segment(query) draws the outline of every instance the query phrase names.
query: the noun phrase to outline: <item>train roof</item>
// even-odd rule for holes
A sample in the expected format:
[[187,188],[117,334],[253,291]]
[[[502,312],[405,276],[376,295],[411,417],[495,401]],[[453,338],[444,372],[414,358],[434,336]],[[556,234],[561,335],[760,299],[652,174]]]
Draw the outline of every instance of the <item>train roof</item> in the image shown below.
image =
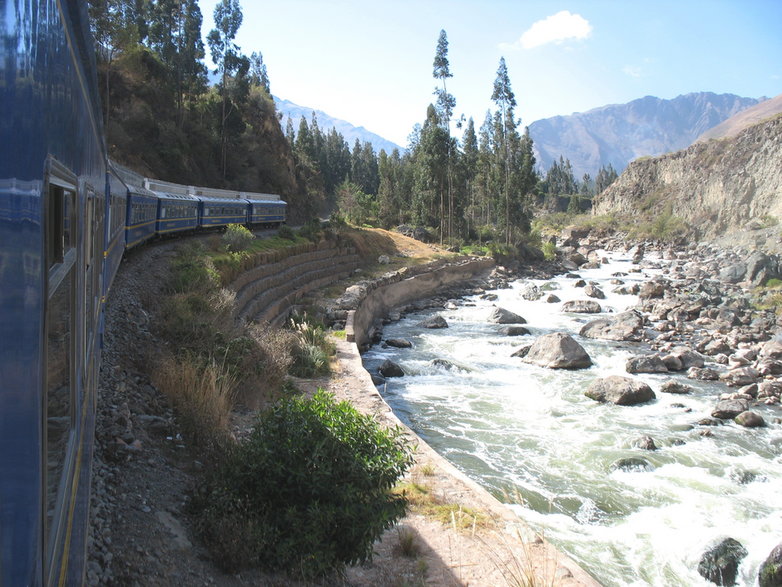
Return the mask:
[[188,194],[182,194],[165,192],[157,191],[152,192],[159,197],[164,199],[175,200],[179,200],[191,202],[195,203],[199,201],[198,197]]
[[209,197],[201,195],[192,196],[200,201],[212,204],[230,204],[234,203],[239,204],[245,206],[249,203],[248,200],[241,198],[233,198],[213,197]]

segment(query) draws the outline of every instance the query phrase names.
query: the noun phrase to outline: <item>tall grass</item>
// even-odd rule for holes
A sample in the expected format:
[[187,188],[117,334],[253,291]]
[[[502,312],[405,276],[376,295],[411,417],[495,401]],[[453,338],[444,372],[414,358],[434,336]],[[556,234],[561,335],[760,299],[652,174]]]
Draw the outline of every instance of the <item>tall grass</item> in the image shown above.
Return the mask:
[[233,404],[236,381],[224,368],[213,360],[204,364],[193,356],[164,359],[158,367],[154,376],[157,388],[166,395],[178,414],[178,421],[183,434],[195,446],[205,449],[217,449],[225,446],[230,441],[229,418]]

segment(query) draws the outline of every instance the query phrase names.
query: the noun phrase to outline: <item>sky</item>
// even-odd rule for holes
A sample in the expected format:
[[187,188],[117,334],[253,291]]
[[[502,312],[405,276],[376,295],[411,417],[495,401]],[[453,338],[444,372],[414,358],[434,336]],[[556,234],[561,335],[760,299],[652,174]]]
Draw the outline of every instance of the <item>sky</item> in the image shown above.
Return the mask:
[[[731,93],[746,97],[772,97],[782,92],[782,0],[275,0],[240,0],[244,18],[235,42],[246,56],[260,50],[267,66],[272,94],[363,127],[404,147],[415,123],[422,123],[439,81],[433,78],[433,62],[440,30],[447,31],[451,77],[446,88],[456,99],[455,116],[473,117],[478,128],[493,105],[490,99],[501,56],[505,58],[522,125],[553,116],[581,112],[609,104],[620,104],[649,95],[667,99],[693,92]],[[200,0],[204,38],[213,25],[213,11],[218,0]]]

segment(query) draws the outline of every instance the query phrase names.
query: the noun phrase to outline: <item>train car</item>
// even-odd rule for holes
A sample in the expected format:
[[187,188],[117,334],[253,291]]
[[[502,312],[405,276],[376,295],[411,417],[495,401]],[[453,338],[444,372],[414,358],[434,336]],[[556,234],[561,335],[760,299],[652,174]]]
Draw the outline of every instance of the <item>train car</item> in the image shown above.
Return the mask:
[[248,200],[238,199],[218,198],[202,196],[196,196],[199,201],[199,226],[203,228],[208,228],[221,226],[225,226],[229,224],[248,224],[249,204]]
[[129,249],[145,242],[156,235],[157,221],[159,200],[157,195],[144,187],[130,184],[127,188],[127,198],[125,236],[125,248]]
[[112,202],[107,196],[106,153],[96,81],[93,44],[89,31],[85,3],[74,0],[8,0],[0,14],[0,34],[3,50],[0,95],[0,284],[0,530],[0,585],[82,584],[84,573],[98,365],[100,354],[100,313],[107,280],[103,260],[109,240]]
[[[249,216],[251,224],[258,224],[274,226],[278,226],[285,223],[286,219],[286,210],[287,206],[286,202],[281,200],[255,199],[251,195],[248,199],[250,209]],[[264,198],[267,194],[259,194],[257,195]]]
[[195,196],[162,192],[155,192],[158,198],[158,205],[156,233],[160,236],[178,232],[195,230],[198,226],[199,214],[199,200]]

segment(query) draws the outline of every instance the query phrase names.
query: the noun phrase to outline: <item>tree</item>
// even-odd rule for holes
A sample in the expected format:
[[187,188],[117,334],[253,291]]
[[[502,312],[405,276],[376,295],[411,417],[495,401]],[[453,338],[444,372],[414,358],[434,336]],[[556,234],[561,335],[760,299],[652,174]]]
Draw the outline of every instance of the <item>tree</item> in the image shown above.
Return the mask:
[[433,77],[441,81],[442,88],[435,88],[434,93],[437,97],[436,106],[437,113],[440,123],[448,138],[447,144],[448,148],[446,154],[446,185],[445,194],[447,198],[448,209],[446,222],[445,208],[443,199],[444,193],[440,190],[440,244],[443,243],[444,224],[449,240],[452,235],[453,203],[453,192],[451,166],[451,158],[450,123],[455,105],[455,98],[447,92],[446,80],[452,76],[450,71],[448,57],[448,42],[445,30],[440,30],[433,66]]
[[512,146],[518,135],[514,118],[514,109],[517,104],[512,90],[505,60],[501,57],[495,81],[491,98],[498,107],[501,120],[499,120],[499,151],[503,159],[502,163],[503,179],[503,193],[505,205],[505,228],[506,244],[510,245],[511,237],[511,185],[512,163]]
[[253,85],[257,85],[262,87],[266,90],[267,94],[271,95],[270,87],[270,83],[266,66],[263,61],[262,53],[259,51],[257,52],[253,52],[250,57],[250,80]]
[[213,61],[217,66],[216,73],[221,73],[221,84],[220,91],[222,96],[221,135],[221,167],[223,171],[223,179],[225,179],[227,150],[227,136],[225,130],[227,118],[228,102],[227,82],[228,76],[236,70],[241,63],[239,59],[239,47],[233,42],[243,19],[242,11],[238,0],[222,0],[215,6],[214,13],[215,28],[208,33],[207,40]]
[[595,182],[595,193],[600,194],[616,180],[618,175],[610,163],[606,166],[602,166],[598,172]]

